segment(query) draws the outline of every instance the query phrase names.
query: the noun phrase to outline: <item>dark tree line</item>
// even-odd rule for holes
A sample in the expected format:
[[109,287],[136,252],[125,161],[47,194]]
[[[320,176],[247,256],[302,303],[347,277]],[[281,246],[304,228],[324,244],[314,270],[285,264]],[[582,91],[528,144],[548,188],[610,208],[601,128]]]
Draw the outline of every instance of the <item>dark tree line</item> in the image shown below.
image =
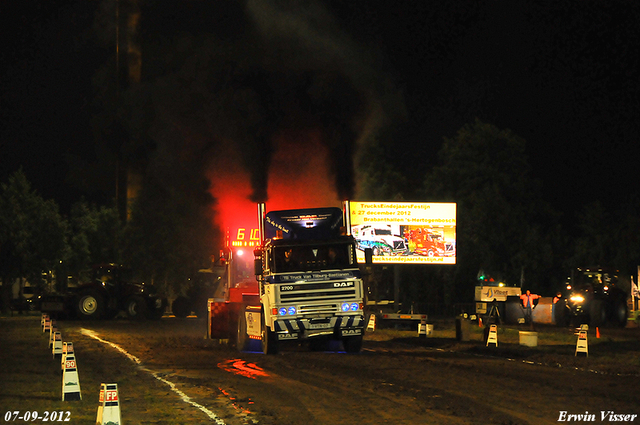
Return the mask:
[[43,272],[56,268],[69,250],[66,242],[67,224],[62,218],[55,202],[42,199],[32,188],[24,173],[20,170],[9,177],[7,181],[0,184],[0,278],[3,284],[1,293],[2,311],[7,313],[12,295],[12,285],[17,279],[22,286],[24,280],[40,281]]
[[130,220],[124,223],[120,220],[116,205],[96,206],[81,200],[74,204],[68,217],[63,216],[54,200],[45,200],[33,190],[21,169],[0,185],[0,279],[2,283],[1,311],[7,312],[12,298],[12,288],[17,282],[20,292],[27,281],[41,291],[63,290],[68,279],[83,280],[85,271],[95,264],[115,263],[130,267],[142,280],[156,283],[164,293],[175,294],[198,269],[208,267],[217,243],[208,204],[198,207],[190,200],[185,202],[190,193],[170,194],[150,184],[133,207]]

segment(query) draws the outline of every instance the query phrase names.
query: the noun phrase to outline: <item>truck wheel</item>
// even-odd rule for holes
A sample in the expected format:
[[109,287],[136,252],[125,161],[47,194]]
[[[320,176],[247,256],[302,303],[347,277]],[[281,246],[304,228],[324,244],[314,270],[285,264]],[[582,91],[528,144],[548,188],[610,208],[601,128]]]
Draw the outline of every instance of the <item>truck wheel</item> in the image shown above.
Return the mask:
[[613,312],[612,318],[616,326],[621,327],[625,327],[627,323],[628,314],[627,305],[624,299],[620,299],[615,302],[613,308]]
[[148,318],[154,320],[160,320],[164,314],[166,309],[168,302],[166,298],[155,298],[154,301],[154,305],[148,312]]
[[175,316],[179,318],[184,318],[188,316],[191,311],[191,304],[188,298],[184,297],[179,297],[173,301],[172,307],[172,311]]
[[266,324],[266,320],[263,312],[262,331],[262,350],[264,354],[277,354],[278,350],[278,342],[276,333],[270,330]]
[[194,309],[194,311],[197,317],[201,319],[203,318],[207,318],[208,311],[206,302],[202,302],[204,301],[202,300],[195,302]]
[[590,323],[590,327],[596,327],[601,326],[605,323],[606,319],[606,311],[604,307],[603,300],[595,299],[591,301],[589,309]]
[[570,327],[571,325],[572,314],[571,309],[567,306],[565,305],[560,307],[559,320],[560,321],[556,324],[559,326],[566,327]]
[[125,309],[127,314],[129,318],[137,320],[143,320],[147,318],[147,314],[148,310],[147,305],[145,299],[139,296],[131,296],[127,301],[125,305]]
[[249,343],[249,339],[247,335],[247,330],[245,310],[244,306],[242,306],[238,314],[237,325],[236,345],[237,350],[241,352],[247,350]]
[[360,336],[355,336],[343,338],[343,342],[344,348],[347,353],[357,353],[361,351],[363,336],[359,335]]
[[105,309],[104,297],[98,292],[94,290],[88,290],[81,293],[77,299],[76,308],[77,316],[81,319],[88,319],[97,320],[103,317]]

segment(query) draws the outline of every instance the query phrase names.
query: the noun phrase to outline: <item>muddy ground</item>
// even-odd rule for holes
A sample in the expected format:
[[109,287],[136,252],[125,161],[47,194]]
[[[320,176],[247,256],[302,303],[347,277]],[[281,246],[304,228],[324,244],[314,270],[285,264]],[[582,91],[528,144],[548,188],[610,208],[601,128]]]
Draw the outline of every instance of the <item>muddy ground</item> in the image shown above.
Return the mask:
[[[420,339],[414,330],[381,329],[367,333],[361,354],[347,355],[337,345],[327,352],[312,352],[306,346],[290,345],[273,357],[253,352],[238,353],[225,345],[205,338],[207,324],[200,319],[165,317],[159,321],[139,322],[120,320],[97,322],[68,321],[58,323],[64,340],[74,342],[83,397],[81,401],[61,401],[62,389],[59,364],[49,351],[48,338],[41,332],[39,315],[0,318],[0,423],[8,411],[68,411],[72,424],[95,424],[100,383],[118,383],[122,421],[127,424],[355,424],[551,424],[578,414],[587,416],[572,422],[607,423],[606,413],[640,415],[640,329],[631,324],[625,329],[602,329],[589,331],[588,342],[589,355],[575,356],[576,340],[573,330],[538,327],[538,347],[526,347],[519,344],[519,331],[528,329],[499,327],[497,347],[484,345],[483,329],[474,324],[469,331],[469,341],[457,341],[454,321],[435,322],[433,335]],[[640,423],[638,416],[626,423]]]

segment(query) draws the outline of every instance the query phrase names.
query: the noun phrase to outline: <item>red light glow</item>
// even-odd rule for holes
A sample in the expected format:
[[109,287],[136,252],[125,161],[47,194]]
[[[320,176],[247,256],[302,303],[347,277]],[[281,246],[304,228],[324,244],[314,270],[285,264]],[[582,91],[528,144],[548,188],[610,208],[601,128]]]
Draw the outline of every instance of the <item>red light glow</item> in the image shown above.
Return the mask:
[[[275,210],[318,207],[340,206],[340,201],[337,196],[332,175],[329,170],[326,147],[321,143],[319,133],[312,133],[282,134],[274,140],[274,153],[269,170],[267,210],[271,211]],[[229,232],[229,240],[232,246],[257,246],[260,240],[257,229],[257,205],[249,199],[252,193],[249,174],[242,165],[241,156],[230,142],[225,149],[220,150],[216,160],[212,165],[208,176],[211,182],[211,194],[217,199],[216,210],[216,224],[222,229]],[[305,138],[304,142],[300,142],[301,137]]]
[[219,368],[228,372],[247,377],[252,379],[256,379],[259,377],[264,378],[269,377],[269,374],[259,367],[253,363],[248,363],[241,359],[232,359],[219,363],[218,366]]

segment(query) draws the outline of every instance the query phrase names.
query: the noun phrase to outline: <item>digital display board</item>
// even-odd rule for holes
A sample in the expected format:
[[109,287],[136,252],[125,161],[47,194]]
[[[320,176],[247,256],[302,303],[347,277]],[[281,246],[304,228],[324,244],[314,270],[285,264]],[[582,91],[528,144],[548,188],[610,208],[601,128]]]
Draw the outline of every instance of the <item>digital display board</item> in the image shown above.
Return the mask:
[[351,231],[356,240],[358,261],[364,263],[364,249],[372,248],[374,264],[397,263],[420,264],[456,264],[456,203],[373,202],[351,201],[350,206]]
[[227,246],[231,248],[234,247],[255,247],[260,245],[260,233],[258,228],[240,227],[236,228],[227,228]]

